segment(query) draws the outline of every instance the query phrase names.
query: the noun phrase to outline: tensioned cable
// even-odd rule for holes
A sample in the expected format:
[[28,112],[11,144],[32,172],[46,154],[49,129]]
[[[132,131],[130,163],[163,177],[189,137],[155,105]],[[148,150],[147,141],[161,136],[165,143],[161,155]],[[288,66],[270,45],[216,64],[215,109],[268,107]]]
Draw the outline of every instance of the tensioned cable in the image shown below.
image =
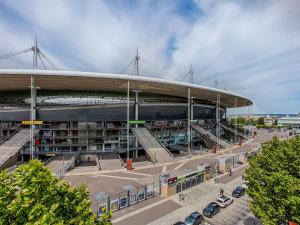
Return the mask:
[[124,73],[131,67],[135,60],[134,58],[125,68],[121,73],[123,74]]
[[152,67],[156,69],[158,73],[159,72],[162,72],[167,75],[169,76],[173,76],[172,75],[163,70],[163,69],[156,66],[150,63],[144,59],[140,57],[140,60]]
[[19,51],[15,52],[0,56],[0,60],[4,59],[18,55],[26,53],[33,50],[31,49],[33,48],[28,48],[30,49],[26,49]]
[[39,52],[38,55],[38,56],[45,70],[46,69],[47,71],[47,68]]
[[39,52],[44,59],[56,70],[58,70],[58,68],[46,57],[44,53],[39,50]]

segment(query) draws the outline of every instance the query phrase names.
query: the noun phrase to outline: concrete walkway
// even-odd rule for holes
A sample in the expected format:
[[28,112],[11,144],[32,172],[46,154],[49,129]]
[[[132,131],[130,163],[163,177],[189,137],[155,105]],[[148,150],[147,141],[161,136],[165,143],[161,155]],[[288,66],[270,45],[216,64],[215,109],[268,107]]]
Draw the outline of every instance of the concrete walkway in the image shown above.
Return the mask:
[[[243,166],[233,171],[233,173],[230,178],[234,179],[226,184],[227,185],[221,183],[215,184],[213,179],[191,188],[184,191],[186,195],[185,199],[183,201],[179,201],[178,194],[154,203],[145,207],[132,212],[122,216],[113,220],[113,224],[121,225],[125,225],[129,224],[132,225],[147,224],[156,225],[161,224],[166,225],[173,224],[180,220],[183,221],[188,214],[194,211],[202,212],[203,208],[210,202],[216,200],[216,197],[218,197],[220,188],[223,188],[225,194],[231,195],[232,190],[243,182],[241,178],[241,171],[244,171],[247,165],[243,165]],[[226,180],[226,177],[230,177],[226,174],[218,177],[220,181],[221,180]]]

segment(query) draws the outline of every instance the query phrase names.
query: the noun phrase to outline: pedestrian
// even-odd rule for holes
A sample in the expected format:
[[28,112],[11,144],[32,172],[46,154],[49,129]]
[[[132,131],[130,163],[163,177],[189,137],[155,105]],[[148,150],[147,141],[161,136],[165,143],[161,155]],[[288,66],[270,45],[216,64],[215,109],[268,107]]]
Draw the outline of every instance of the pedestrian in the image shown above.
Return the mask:
[[229,176],[231,176],[232,175],[232,171],[230,167],[229,172]]
[[223,188],[220,188],[220,194],[223,198],[224,195],[224,191]]

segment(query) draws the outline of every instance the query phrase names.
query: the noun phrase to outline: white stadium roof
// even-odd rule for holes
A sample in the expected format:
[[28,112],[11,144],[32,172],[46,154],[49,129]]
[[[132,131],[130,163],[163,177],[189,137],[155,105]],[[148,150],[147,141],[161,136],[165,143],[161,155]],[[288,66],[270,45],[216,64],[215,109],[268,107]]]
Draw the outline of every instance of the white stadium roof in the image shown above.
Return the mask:
[[189,87],[191,91],[191,96],[197,99],[206,100],[210,102],[216,102],[217,97],[217,93],[220,93],[220,98],[221,106],[229,108],[237,106],[238,107],[248,106],[253,104],[253,102],[247,98],[232,92],[214,88],[193,84],[169,80],[146,77],[120,74],[86,72],[70,71],[44,70],[22,69],[0,69],[0,92],[5,91],[29,90],[30,84],[30,76],[34,74],[36,86],[43,90],[64,91],[88,91],[127,92],[127,81],[130,81],[130,90],[139,90],[145,93],[157,94],[181,97],[187,97]]

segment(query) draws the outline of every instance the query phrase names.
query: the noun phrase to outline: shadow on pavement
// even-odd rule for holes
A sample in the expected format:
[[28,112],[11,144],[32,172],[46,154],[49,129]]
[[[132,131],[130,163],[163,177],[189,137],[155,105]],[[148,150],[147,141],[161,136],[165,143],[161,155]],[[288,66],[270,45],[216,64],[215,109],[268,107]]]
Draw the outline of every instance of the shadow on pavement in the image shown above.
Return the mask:
[[259,219],[251,216],[249,217],[247,217],[243,222],[244,225],[263,225]]

